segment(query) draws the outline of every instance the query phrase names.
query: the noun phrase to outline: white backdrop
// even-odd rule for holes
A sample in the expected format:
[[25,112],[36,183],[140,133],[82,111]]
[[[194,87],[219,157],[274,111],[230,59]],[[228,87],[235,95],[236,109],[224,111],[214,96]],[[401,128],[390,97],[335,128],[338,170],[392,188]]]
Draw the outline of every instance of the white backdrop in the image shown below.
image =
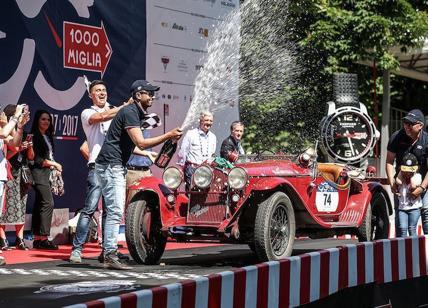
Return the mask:
[[[150,110],[160,115],[163,122],[163,126],[152,131],[154,135],[167,131],[182,124],[194,96],[195,81],[200,69],[204,64],[203,58],[206,53],[206,44],[218,22],[239,5],[239,0],[147,0],[147,27],[146,78],[151,82],[161,87],[157,99]],[[232,121],[239,119],[238,92],[238,83],[229,100],[235,102],[218,111],[214,112],[214,120],[213,131],[218,138],[217,153],[219,152],[221,141],[229,135],[229,128]],[[169,105],[169,113],[164,115],[164,105]],[[159,170],[154,169],[155,175],[159,175]],[[171,163],[175,163],[176,159]]]

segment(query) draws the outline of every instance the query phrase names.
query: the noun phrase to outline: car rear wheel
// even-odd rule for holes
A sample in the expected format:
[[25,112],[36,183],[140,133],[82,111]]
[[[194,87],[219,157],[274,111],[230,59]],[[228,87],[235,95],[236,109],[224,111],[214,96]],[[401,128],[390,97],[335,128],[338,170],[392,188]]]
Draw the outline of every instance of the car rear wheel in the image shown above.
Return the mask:
[[126,216],[126,240],[129,252],[135,261],[140,264],[158,264],[161,257],[165,249],[167,239],[161,232],[161,223],[159,213],[158,211],[150,209],[147,205],[147,200],[136,200],[128,205]]
[[387,206],[387,202],[384,195],[381,193],[375,193],[367,209],[366,214],[362,223],[358,229],[357,235],[359,242],[369,241],[388,238],[389,228],[389,219]]
[[282,259],[291,255],[293,248],[296,228],[294,211],[289,197],[284,192],[276,192],[271,196],[260,204],[259,204],[255,221],[254,236],[254,241],[255,251],[258,257],[262,261],[269,261]]

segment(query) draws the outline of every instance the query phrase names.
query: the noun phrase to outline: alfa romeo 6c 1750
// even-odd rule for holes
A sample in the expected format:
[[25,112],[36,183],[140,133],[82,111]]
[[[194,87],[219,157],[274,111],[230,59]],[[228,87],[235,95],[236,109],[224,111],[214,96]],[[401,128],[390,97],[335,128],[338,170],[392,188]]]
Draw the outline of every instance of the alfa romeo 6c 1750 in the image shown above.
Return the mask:
[[164,170],[163,179],[152,177],[142,179],[130,188],[139,192],[128,202],[126,216],[126,238],[130,254],[137,263],[152,264],[158,263],[165,249],[167,239],[180,242],[199,241],[248,244],[261,261],[281,259],[291,255],[296,237],[323,238],[348,234],[354,235],[361,241],[388,238],[389,216],[392,211],[391,203],[387,193],[379,182],[358,172],[344,164],[320,163],[312,160],[310,155],[304,153],[295,158],[276,157],[226,166],[216,160],[202,165],[196,169],[192,179],[192,188],[188,191],[183,190],[183,174],[181,168],[173,166]]

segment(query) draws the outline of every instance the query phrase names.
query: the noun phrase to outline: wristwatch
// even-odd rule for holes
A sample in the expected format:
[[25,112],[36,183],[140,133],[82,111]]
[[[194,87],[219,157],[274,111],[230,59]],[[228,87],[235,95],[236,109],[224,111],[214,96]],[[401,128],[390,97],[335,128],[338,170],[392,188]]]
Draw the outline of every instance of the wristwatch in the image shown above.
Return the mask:
[[354,164],[362,162],[371,152],[380,136],[372,120],[368,114],[366,106],[358,101],[358,83],[356,74],[336,73],[334,77],[333,87],[334,91],[334,101],[327,102],[327,116],[321,121],[321,137],[323,146],[329,156],[335,161],[343,163]]

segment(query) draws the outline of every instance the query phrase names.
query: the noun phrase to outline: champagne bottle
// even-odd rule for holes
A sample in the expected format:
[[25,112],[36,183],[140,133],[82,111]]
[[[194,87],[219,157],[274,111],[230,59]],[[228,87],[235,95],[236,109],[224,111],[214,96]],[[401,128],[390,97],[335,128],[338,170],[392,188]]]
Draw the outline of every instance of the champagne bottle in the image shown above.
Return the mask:
[[161,150],[155,160],[154,164],[160,168],[166,168],[168,165],[173,156],[177,149],[177,140],[168,139],[163,145]]

